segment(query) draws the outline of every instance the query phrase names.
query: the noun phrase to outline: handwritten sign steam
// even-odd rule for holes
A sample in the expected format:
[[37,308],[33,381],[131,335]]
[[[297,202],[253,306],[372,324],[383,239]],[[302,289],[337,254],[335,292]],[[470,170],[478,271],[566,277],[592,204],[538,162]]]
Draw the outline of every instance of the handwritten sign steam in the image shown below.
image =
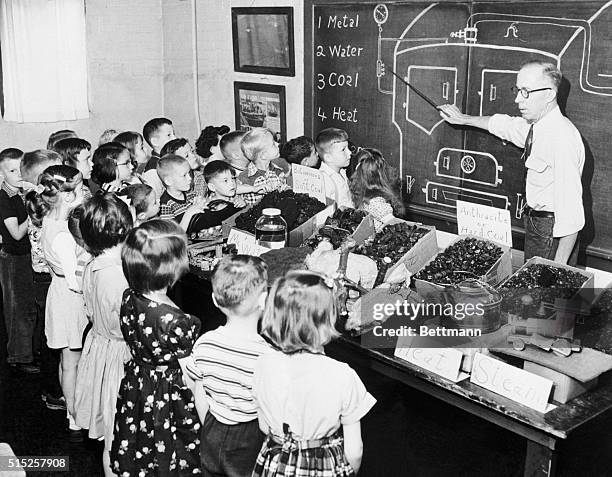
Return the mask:
[[457,201],[457,214],[458,234],[478,236],[507,246],[512,247],[511,220],[510,211],[484,205],[469,202]]

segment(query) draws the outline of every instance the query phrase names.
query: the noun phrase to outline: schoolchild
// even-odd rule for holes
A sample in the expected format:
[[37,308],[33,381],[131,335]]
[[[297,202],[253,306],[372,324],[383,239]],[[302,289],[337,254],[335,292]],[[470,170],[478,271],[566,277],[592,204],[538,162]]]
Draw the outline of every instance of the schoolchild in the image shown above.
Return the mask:
[[193,149],[186,138],[178,138],[170,141],[163,147],[161,153],[162,157],[168,154],[176,154],[186,159],[190,166],[193,176],[193,188],[197,195],[202,197],[206,196],[208,191],[206,187],[206,184],[201,166],[200,158],[194,153]]
[[[172,121],[166,118],[161,117],[149,120],[143,127],[143,137],[152,150],[151,155],[153,159],[158,159],[161,155],[161,150],[165,144],[176,137]],[[156,168],[156,162],[149,167],[149,165],[147,166],[147,170]]]
[[103,466],[105,476],[112,476],[109,454],[113,437],[114,417],[119,386],[124,375],[124,366],[130,358],[130,352],[121,332],[119,314],[123,293],[129,286],[123,274],[121,260],[121,246],[132,225],[132,217],[127,205],[112,193],[95,195],[83,204],[79,226],[86,249],[94,257],[85,268],[83,280],[83,296],[88,316],[93,326],[87,335],[78,367],[75,396],[76,424],[88,431],[89,439],[104,439]]
[[[250,162],[245,170],[238,175],[238,183],[250,185],[256,187],[265,187],[267,191],[282,190],[287,189],[286,173],[279,167],[274,164],[271,160],[279,158],[279,147],[271,131],[265,128],[253,128],[244,135],[241,141],[241,147],[245,156]],[[254,204],[260,201],[262,196],[255,193],[244,194],[243,198],[247,204]]]
[[319,160],[313,140],[305,135],[292,139],[283,145],[280,152],[281,157],[283,158],[291,164],[296,164],[305,166],[315,168],[319,165]]
[[404,206],[399,194],[401,186],[401,182],[397,170],[387,163],[379,150],[371,148],[363,148],[355,156],[357,164],[356,168],[350,179],[349,185],[353,201],[356,208],[364,210],[373,216],[376,230],[380,230],[396,216],[404,216]]
[[91,175],[93,183],[92,186],[92,192],[99,190],[103,192],[117,192],[121,190],[128,184],[133,183],[140,182],[133,174],[134,167],[131,160],[129,150],[121,144],[115,142],[111,142],[98,147],[93,154],[93,166]]
[[87,198],[91,196],[89,185],[89,180],[91,177],[91,170],[92,166],[91,159],[91,144],[86,140],[79,138],[66,138],[56,142],[53,150],[61,155],[63,159],[63,164],[76,168],[80,171],[83,177],[84,191],[84,197]]
[[157,172],[165,187],[165,189],[160,198],[160,218],[174,220],[186,231],[190,232],[189,226],[194,215],[203,212],[205,200],[203,197],[198,197],[192,187],[191,167],[186,159],[175,154],[167,154],[158,161]]
[[125,131],[115,136],[114,141],[120,143],[129,150],[132,163],[135,169],[135,173],[139,175],[143,173],[149,158],[144,147],[144,139],[140,133],[133,131]]
[[225,161],[229,163],[235,171],[236,175],[245,170],[250,162],[243,153],[240,145],[242,139],[246,133],[243,131],[232,131],[222,136],[219,142],[219,147]]
[[77,138],[78,136],[76,132],[72,130],[66,130],[59,130],[50,134],[46,147],[47,150],[54,150],[54,147],[57,142],[63,139],[70,138]]
[[118,196],[128,204],[133,217],[134,225],[137,226],[143,222],[159,215],[160,204],[155,192],[148,184],[132,184],[125,187]]
[[98,142],[98,147],[109,142],[112,142],[114,139],[119,133],[120,132],[115,129],[111,128],[104,130],[102,134],[100,136]]
[[76,274],[77,264],[77,245],[68,228],[68,217],[71,210],[81,204],[83,199],[82,174],[75,168],[64,165],[53,165],[44,170],[40,178],[41,189],[29,192],[26,197],[31,218],[35,225],[43,224],[40,238],[41,246],[52,274],[52,280],[48,292],[45,313],[45,332],[49,348],[61,349],[61,369],[60,382],[66,402],[69,425],[70,439],[74,441],[82,440],[80,429],[74,421],[74,394],[77,368],[82,346],[82,338],[87,322],[81,290]]
[[[28,216],[28,235],[31,247],[31,260],[33,273],[34,293],[36,308],[36,325],[33,343],[35,351],[40,349],[41,397],[48,409],[66,411],[66,405],[59,382],[59,351],[48,347],[44,330],[45,326],[45,310],[47,294],[51,281],[51,275],[40,242],[41,227],[35,225]],[[57,152],[46,150],[37,150],[25,153],[20,165],[24,188],[28,190],[35,189],[39,182],[39,177],[46,168],[52,165],[58,165],[62,163],[62,158]]]
[[118,399],[111,455],[113,470],[120,476],[183,476],[200,474],[199,447],[199,435],[200,426],[192,392],[184,383],[178,360],[189,356],[199,332],[200,320],[182,312],[167,296],[168,289],[188,270],[187,241],[185,233],[174,221],[155,219],[143,223],[128,234],[122,252],[122,267],[130,288],[124,292],[120,311],[121,331],[131,351],[131,358],[125,366],[125,375],[121,382]]
[[171,140],[176,138],[173,126],[172,121],[166,118],[153,118],[144,125],[143,132],[143,136],[148,145],[151,147],[151,156],[146,165],[142,174],[143,181],[152,187],[156,192],[159,198],[161,197],[164,187],[157,173],[157,169],[158,161],[161,156],[161,151],[164,145]]
[[315,143],[317,152],[322,162],[319,169],[323,174],[325,187],[326,196],[332,199],[336,202],[338,207],[354,208],[349,188],[348,181],[345,168],[349,166],[351,157],[351,152],[348,145],[348,135],[345,130],[334,128],[328,128],[323,130],[317,135]]
[[267,300],[260,333],[277,349],[261,356],[256,363],[253,386],[253,394],[258,405],[259,427],[267,436],[258,457],[253,476],[296,476],[300,475],[341,476],[353,476],[359,471],[362,455],[360,421],[376,402],[367,391],[356,373],[346,364],[327,357],[324,353],[324,346],[336,336],[335,325],[337,310],[333,281],[315,273],[302,271],[291,271],[274,283]]
[[201,131],[200,135],[196,141],[196,153],[202,158],[204,163],[206,163],[211,160],[218,160],[223,158],[220,150],[220,139],[226,134],[230,132],[229,127],[225,125],[217,126],[208,125]]
[[5,179],[0,187],[0,234],[2,238],[2,250],[0,250],[0,285],[2,289],[3,314],[8,337],[7,350],[7,362],[14,370],[31,374],[40,372],[39,367],[34,363],[33,348],[33,341],[36,318],[33,277],[31,263],[31,248],[28,236],[28,216],[22,196],[23,192],[23,182],[20,167],[24,153],[20,149],[9,148],[0,152],[0,174]]
[[[83,214],[83,204],[81,203],[70,211],[68,215],[68,228],[76,244],[76,249],[75,251],[77,259],[75,274],[79,287],[82,291],[84,272],[85,268],[92,258],[92,256],[86,248],[80,229],[80,221]],[[83,342],[88,331],[91,326],[91,321],[83,336]]]
[[192,355],[198,379],[194,384],[201,392],[195,392],[196,404],[203,425],[201,431],[201,458],[203,474],[207,476],[251,476],[257,456],[264,439],[258,425],[256,405],[251,392],[254,366],[258,357],[273,349],[257,332],[257,326],[262,314],[267,294],[267,267],[260,258],[246,255],[236,255],[224,258],[215,266],[212,276],[213,301],[227,317],[226,324],[201,336],[194,346]]

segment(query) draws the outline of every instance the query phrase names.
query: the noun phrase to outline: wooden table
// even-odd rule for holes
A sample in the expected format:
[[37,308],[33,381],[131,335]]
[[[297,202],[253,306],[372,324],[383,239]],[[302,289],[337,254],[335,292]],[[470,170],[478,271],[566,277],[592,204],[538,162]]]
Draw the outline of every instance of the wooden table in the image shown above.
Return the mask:
[[567,439],[570,433],[596,417],[612,408],[612,383],[602,384],[596,388],[545,414],[540,413],[476,385],[467,380],[454,383],[405,361],[395,357],[391,348],[369,349],[361,345],[359,338],[342,337],[327,347],[327,354],[342,361],[359,366],[364,366],[484,419],[527,439],[527,447],[524,476],[555,476],[555,467],[559,440]]

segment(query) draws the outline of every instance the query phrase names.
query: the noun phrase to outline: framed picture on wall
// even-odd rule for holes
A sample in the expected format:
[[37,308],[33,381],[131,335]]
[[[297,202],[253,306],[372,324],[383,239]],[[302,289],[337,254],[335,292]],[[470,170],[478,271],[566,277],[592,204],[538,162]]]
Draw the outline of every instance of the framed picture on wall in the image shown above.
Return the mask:
[[263,84],[243,82],[234,82],[235,117],[236,129],[247,131],[255,127],[265,127],[272,131],[279,142],[284,143],[286,139],[286,118],[285,87],[281,85]]
[[250,8],[231,8],[234,61],[234,70],[240,72],[288,76],[295,76],[293,13],[293,7],[252,7]]

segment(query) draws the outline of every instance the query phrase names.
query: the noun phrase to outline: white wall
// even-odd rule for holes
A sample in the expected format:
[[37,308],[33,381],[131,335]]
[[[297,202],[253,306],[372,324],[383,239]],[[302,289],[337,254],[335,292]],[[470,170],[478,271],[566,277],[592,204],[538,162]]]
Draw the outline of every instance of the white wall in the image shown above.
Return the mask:
[[79,135],[96,145],[103,129],[111,128],[124,130],[133,129],[140,131],[147,120],[160,114],[162,106],[162,56],[163,48],[162,33],[161,0],[86,0],[87,40],[90,118],[85,120],[50,123],[8,123],[0,119],[0,149],[13,146],[28,150],[45,147],[49,133],[61,129],[75,129]]
[[[90,112],[90,119],[55,123],[8,123],[0,119],[0,149],[13,146],[28,150],[45,147],[49,133],[61,129],[72,129],[95,146],[102,131],[107,128],[141,131],[144,124],[149,118],[164,115],[172,119],[178,134],[195,141],[199,134],[196,121],[192,75],[192,25],[191,0],[86,0]],[[198,72],[200,95],[199,107],[201,126],[226,124],[234,129],[233,81],[244,81],[285,85],[287,109],[287,138],[303,134],[303,1],[296,0],[197,0]],[[264,76],[233,72],[231,8],[245,6],[292,6],[294,10],[294,28],[296,77]]]
[[[216,1],[197,1],[197,38],[199,82],[199,107],[201,126],[227,124],[231,129],[235,129],[234,112],[233,81],[242,81],[285,85],[286,91],[287,137],[291,138],[303,134],[303,103],[304,91],[303,68],[303,2],[299,0],[214,0]],[[294,33],[296,73],[293,77],[258,75],[234,72],[233,63],[231,7],[260,7],[265,6],[290,6],[294,8]],[[194,102],[194,89],[192,77],[192,24],[191,0],[163,0],[165,93],[165,112],[173,121],[178,133],[194,140],[199,134],[196,124]]]

